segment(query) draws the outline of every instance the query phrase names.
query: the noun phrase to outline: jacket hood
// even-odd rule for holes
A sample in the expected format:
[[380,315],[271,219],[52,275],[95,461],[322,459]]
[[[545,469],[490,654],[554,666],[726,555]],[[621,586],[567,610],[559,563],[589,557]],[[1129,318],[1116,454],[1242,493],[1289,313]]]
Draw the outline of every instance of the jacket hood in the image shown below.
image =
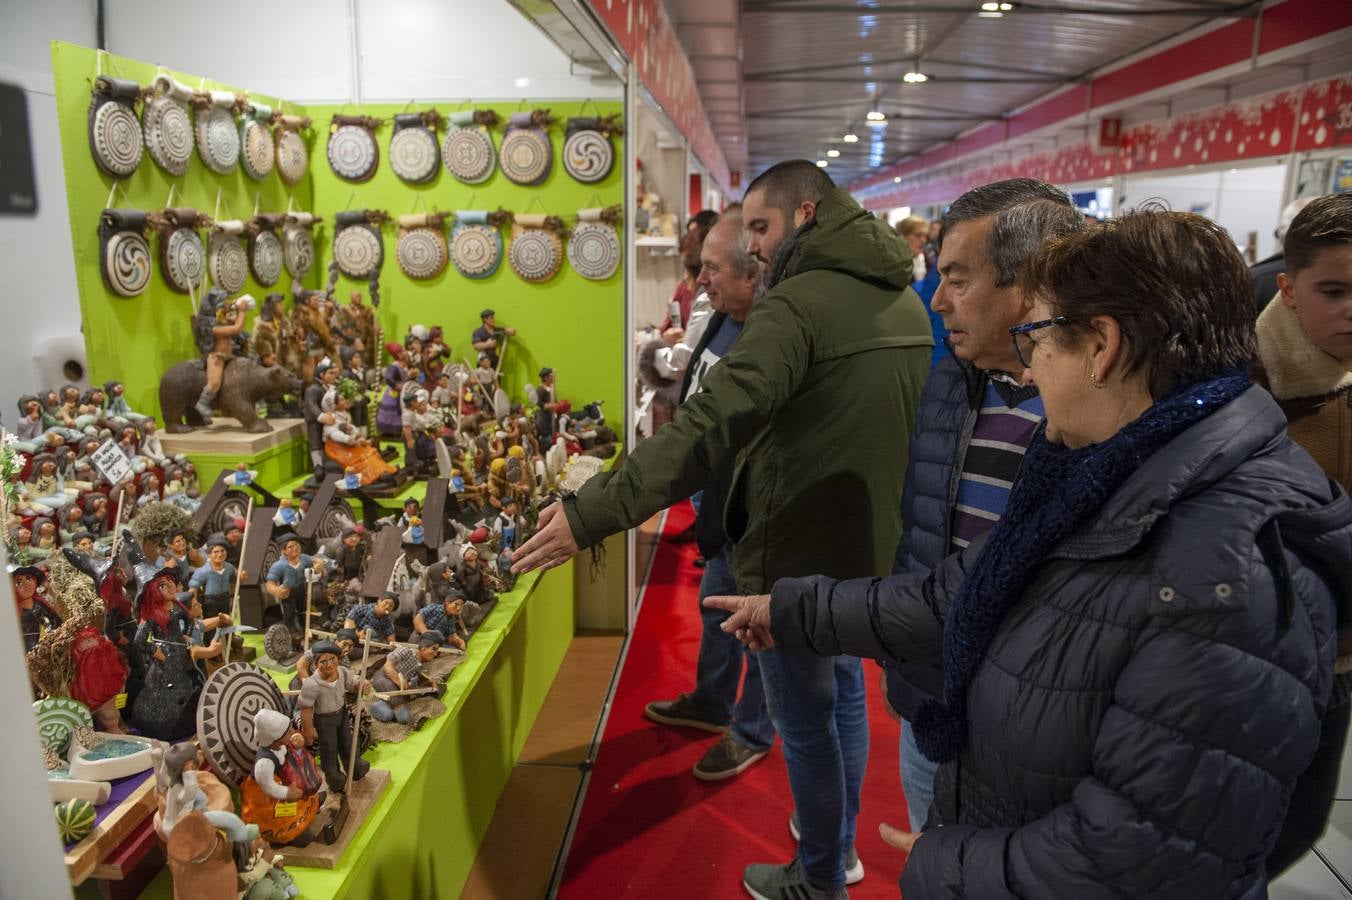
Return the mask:
[[843,272],[860,279],[904,290],[912,280],[912,255],[906,243],[886,224],[861,207],[846,191],[836,188],[822,198],[811,226],[800,230],[787,240],[793,241],[783,272],[785,278],[813,270],[827,270]]

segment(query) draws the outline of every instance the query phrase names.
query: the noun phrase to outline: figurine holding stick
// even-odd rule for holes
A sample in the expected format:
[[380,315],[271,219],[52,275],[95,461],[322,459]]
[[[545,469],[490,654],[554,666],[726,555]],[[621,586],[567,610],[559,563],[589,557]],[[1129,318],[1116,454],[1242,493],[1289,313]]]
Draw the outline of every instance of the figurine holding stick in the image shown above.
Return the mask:
[[[249,541],[251,517],[254,500],[250,495],[247,505],[244,519],[246,530],[241,543],[240,556],[240,566],[237,568],[230,617],[232,623],[239,620],[239,602],[243,573],[243,565]],[[233,641],[233,637],[227,640],[224,652],[224,665],[229,665]]]
[[365,681],[365,676],[369,662],[370,640],[364,640],[362,662],[359,670],[362,682],[358,689],[353,714],[350,755],[346,769],[347,781],[344,790],[345,795],[350,796],[354,771],[360,748],[360,730],[361,718],[364,708],[364,697],[370,685]]

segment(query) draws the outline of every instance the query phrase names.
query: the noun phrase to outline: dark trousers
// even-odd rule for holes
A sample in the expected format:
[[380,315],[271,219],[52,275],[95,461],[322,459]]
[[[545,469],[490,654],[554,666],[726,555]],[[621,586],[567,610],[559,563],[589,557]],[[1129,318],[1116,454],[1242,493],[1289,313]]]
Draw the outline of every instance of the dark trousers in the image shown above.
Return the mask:
[[289,630],[294,633],[302,632],[302,628],[297,607],[297,602],[293,597],[279,601],[283,622]]
[[[337,792],[344,790],[346,783],[344,772],[351,754],[353,736],[350,717],[346,710],[340,710],[332,713],[314,714],[313,719],[319,742],[320,763],[330,790]],[[358,756],[354,772],[354,780],[360,780],[369,771],[369,764]]]

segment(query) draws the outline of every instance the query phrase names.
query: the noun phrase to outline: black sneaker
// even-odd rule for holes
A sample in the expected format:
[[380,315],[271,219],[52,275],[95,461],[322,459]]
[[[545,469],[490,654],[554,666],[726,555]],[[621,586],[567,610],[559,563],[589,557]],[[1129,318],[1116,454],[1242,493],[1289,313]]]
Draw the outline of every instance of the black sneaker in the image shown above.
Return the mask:
[[718,781],[734,777],[768,755],[769,750],[757,751],[742,744],[733,737],[731,733],[727,733],[693,766],[693,773],[696,778],[706,781]]
[[744,872],[743,886],[755,900],[847,900],[849,894],[844,887],[833,889],[821,888],[809,883],[799,858],[795,856],[791,862],[785,865],[763,864],[754,864],[747,867]]
[[671,700],[649,702],[644,709],[644,716],[660,724],[691,727],[717,734],[724,734],[728,729],[727,723],[719,723],[709,718],[694,704],[691,694],[683,693],[676,698]]
[[[846,885],[853,885],[863,880],[865,873],[864,868],[854,845],[850,845],[846,850],[845,869]],[[794,840],[801,841],[796,809],[791,814],[789,821],[789,829]]]

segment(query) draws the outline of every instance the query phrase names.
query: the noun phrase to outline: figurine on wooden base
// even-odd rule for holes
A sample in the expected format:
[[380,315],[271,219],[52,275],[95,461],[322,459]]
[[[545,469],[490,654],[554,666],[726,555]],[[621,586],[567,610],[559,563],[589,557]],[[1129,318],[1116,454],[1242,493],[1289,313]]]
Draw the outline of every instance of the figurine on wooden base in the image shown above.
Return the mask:
[[321,410],[330,416],[332,421],[323,427],[323,451],[325,456],[344,468],[346,472],[357,476],[357,485],[343,484],[350,489],[374,483],[382,479],[389,480],[397,473],[397,467],[387,463],[363,432],[354,425],[349,411],[353,397],[359,396],[360,388],[353,381],[344,381],[326,391],[321,402]]
[[[345,696],[348,691],[370,691],[370,683],[351,669],[338,666],[342,651],[332,641],[319,641],[313,648],[317,671],[302,683],[299,704],[304,737],[308,745],[318,741],[322,768],[330,790],[336,792],[344,792],[346,785],[345,770],[352,755],[353,729],[346,707]],[[370,769],[369,763],[357,756],[352,774],[354,780],[361,780]]]
[[[278,401],[286,394],[299,394],[300,382],[281,366],[264,366],[247,357],[234,359],[225,369],[221,388],[213,401],[214,407],[226,415],[237,419],[245,430],[252,433],[272,431],[272,424],[258,417],[256,404],[261,401]],[[193,405],[206,384],[205,364],[200,360],[181,362],[169,369],[161,379],[159,390],[161,408],[168,433],[187,433],[206,424]]]
[[149,562],[128,531],[124,531],[124,546],[135,573],[137,613],[140,624],[133,641],[134,652],[141,652],[146,675],[143,686],[131,708],[130,719],[141,733],[165,741],[181,740],[195,732],[195,711],[203,679],[192,658],[189,636],[190,614],[175,602],[182,575],[178,567],[156,567]]
[[408,705],[411,698],[406,692],[425,686],[435,687],[435,683],[423,673],[422,666],[437,657],[440,648],[446,639],[440,631],[428,630],[416,636],[417,648],[406,645],[396,646],[386,658],[383,667],[371,678],[375,690],[381,694],[371,705],[370,712],[375,719],[382,722],[396,721],[402,724],[409,724],[414,720]]
[[324,434],[325,426],[333,423],[333,416],[323,408],[323,401],[327,392],[333,387],[337,380],[338,370],[327,357],[318,362],[314,370],[315,380],[304,389],[303,406],[306,425],[308,450],[310,461],[314,469],[314,476],[317,481],[322,481],[324,477]]
[[314,760],[288,716],[276,710],[264,707],[254,714],[254,738],[258,746],[253,770],[241,786],[241,808],[244,821],[257,825],[262,836],[273,844],[310,843],[306,833],[323,803],[322,781]]

